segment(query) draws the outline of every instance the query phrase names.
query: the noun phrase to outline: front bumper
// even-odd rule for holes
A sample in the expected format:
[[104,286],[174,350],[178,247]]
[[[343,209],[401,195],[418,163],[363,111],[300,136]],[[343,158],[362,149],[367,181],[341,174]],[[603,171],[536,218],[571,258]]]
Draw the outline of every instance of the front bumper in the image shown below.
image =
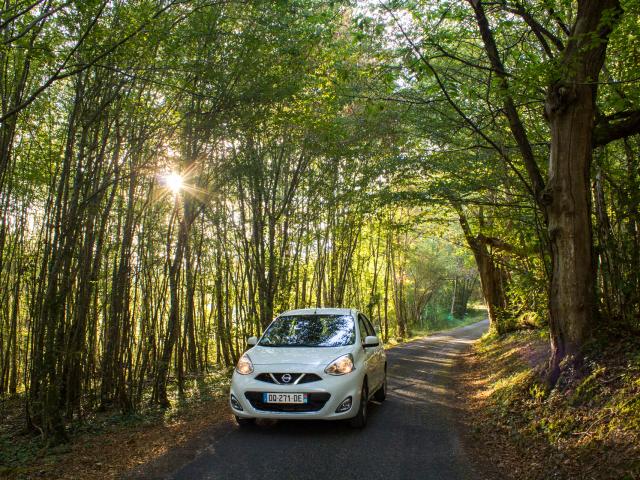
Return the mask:
[[[314,370],[297,367],[287,366],[288,371],[299,373],[314,373],[322,378],[317,381],[309,383],[281,385],[257,380],[256,377],[262,373],[277,372],[283,372],[283,365],[256,365],[254,373],[247,375],[241,375],[234,371],[229,400],[232,394],[243,409],[238,409],[229,401],[230,407],[234,414],[242,418],[295,419],[311,419],[334,420],[351,418],[356,416],[360,399],[363,376],[360,371],[356,370],[348,374],[340,376],[334,376]],[[318,408],[312,411],[281,411],[289,407],[273,406],[260,402],[261,396],[263,392],[288,393],[309,393],[309,404],[305,407],[291,407],[292,409],[301,408]],[[352,397],[352,407],[345,412],[336,413],[336,409],[348,397]]]

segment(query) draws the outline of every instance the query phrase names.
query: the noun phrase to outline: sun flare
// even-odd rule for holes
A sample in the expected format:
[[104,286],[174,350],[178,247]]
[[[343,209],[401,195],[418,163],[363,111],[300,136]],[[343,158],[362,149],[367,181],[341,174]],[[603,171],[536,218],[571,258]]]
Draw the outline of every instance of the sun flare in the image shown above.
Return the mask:
[[184,180],[182,176],[175,172],[171,172],[164,176],[164,182],[167,188],[175,194],[179,193],[183,188],[184,184]]

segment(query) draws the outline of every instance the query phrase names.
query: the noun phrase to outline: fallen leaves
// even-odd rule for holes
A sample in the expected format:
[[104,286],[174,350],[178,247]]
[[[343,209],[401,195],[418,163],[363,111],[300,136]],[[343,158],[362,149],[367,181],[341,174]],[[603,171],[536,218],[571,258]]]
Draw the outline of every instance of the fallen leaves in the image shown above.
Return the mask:
[[125,473],[148,463],[164,455],[171,449],[180,445],[212,425],[229,416],[225,399],[220,398],[192,406],[178,413],[169,419],[159,418],[155,421],[136,424],[118,425],[104,432],[89,432],[75,437],[65,448],[42,457],[28,466],[3,472],[0,477],[22,479],[72,480],[97,478],[107,480],[121,478]]
[[482,470],[490,472],[489,478],[532,480],[556,478],[595,480],[640,478],[640,407],[639,370],[635,364],[630,369],[627,357],[636,358],[632,348],[611,349],[616,354],[594,355],[587,371],[568,374],[559,387],[548,393],[539,386],[539,364],[543,362],[548,352],[548,343],[538,333],[518,333],[498,339],[486,340],[476,346],[474,352],[465,357],[461,369],[460,395],[464,397],[468,430],[467,446],[478,460]]

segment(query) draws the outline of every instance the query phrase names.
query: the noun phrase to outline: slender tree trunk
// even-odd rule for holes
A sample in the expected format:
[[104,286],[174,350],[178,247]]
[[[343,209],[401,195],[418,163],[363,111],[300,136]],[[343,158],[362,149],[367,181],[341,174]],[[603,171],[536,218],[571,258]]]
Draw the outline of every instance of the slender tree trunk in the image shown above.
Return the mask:
[[452,204],[458,215],[460,224],[466,239],[467,243],[473,254],[478,269],[484,300],[487,308],[490,324],[490,328],[501,334],[506,332],[508,328],[506,320],[510,313],[506,311],[508,304],[504,287],[505,282],[504,273],[502,269],[489,250],[484,236],[473,234],[466,215],[461,205],[454,202]]
[[627,172],[629,179],[629,188],[628,197],[630,201],[627,206],[629,213],[625,226],[626,233],[628,237],[629,244],[627,248],[629,261],[627,269],[629,273],[629,280],[630,286],[624,293],[624,312],[626,317],[635,317],[640,320],[640,210],[639,206],[640,200],[640,186],[638,182],[638,177],[639,155],[634,152],[629,139],[625,139],[624,145],[627,163]]
[[453,318],[455,311],[456,301],[456,297],[458,286],[458,278],[456,275],[454,278],[452,296],[450,312],[450,314]]
[[185,300],[184,335],[186,342],[186,346],[187,368],[190,373],[196,373],[198,368],[197,363],[197,356],[195,332],[195,297],[196,275],[194,264],[193,254],[190,241],[188,241],[185,247],[185,271],[186,285]]
[[186,238],[188,234],[187,227],[184,220],[178,220],[179,230],[174,256],[169,269],[170,299],[170,310],[166,333],[161,355],[158,364],[154,389],[154,399],[161,407],[170,407],[170,402],[167,395],[167,386],[170,366],[173,352],[180,333],[180,295],[179,295],[181,272],[181,267],[184,255],[184,250]]

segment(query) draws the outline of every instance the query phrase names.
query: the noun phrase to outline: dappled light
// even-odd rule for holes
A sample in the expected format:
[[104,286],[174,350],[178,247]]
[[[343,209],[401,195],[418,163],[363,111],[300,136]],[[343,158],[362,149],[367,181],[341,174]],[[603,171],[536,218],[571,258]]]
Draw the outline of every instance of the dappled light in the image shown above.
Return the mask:
[[[640,310],[640,0],[357,0],[353,1],[123,0],[4,0],[0,14],[0,475],[30,478],[119,478],[138,464],[142,477],[152,458],[168,461],[153,477],[170,478],[176,437],[186,443],[210,421],[222,437],[196,441],[189,455],[197,478],[251,478],[256,460],[265,479],[303,478],[315,474],[401,478],[501,478],[516,471],[518,480],[549,478],[540,458],[527,469],[528,448],[548,452],[559,478],[640,478],[640,369],[638,365]],[[337,423],[275,422],[250,430],[257,416],[318,415],[365,428],[369,393],[378,399],[371,404],[371,428],[361,435]],[[329,470],[323,471],[321,455],[302,447],[319,439]],[[200,463],[193,452],[209,449],[215,465]],[[277,451],[277,468],[268,466],[275,454],[262,456],[262,444]],[[384,348],[389,351],[389,383],[383,382]],[[140,432],[154,444],[146,449],[135,440]],[[290,448],[298,470],[285,470]],[[339,384],[355,371],[358,385]],[[226,420],[233,418],[249,431],[237,431]],[[260,371],[265,363],[288,368]],[[482,435],[470,441],[460,429]],[[354,457],[362,470],[346,468]],[[131,459],[121,453],[131,440]],[[162,440],[163,427],[176,434]],[[242,381],[252,389],[233,390]]]
[[[344,468],[360,471],[368,465],[375,464],[377,478],[395,478],[399,472],[406,472],[400,478],[423,478],[426,457],[430,468],[439,475],[446,471],[449,478],[474,478],[469,464],[455,464],[450,460],[457,457],[461,448],[461,440],[452,423],[459,413],[460,405],[452,386],[456,378],[455,358],[471,344],[488,326],[484,322],[474,327],[461,330],[455,335],[440,334],[388,350],[390,380],[387,399],[382,404],[372,403],[366,432],[355,431],[346,424],[325,421],[285,420],[260,420],[257,425],[249,430],[237,429],[218,439],[213,439],[210,446],[193,460],[175,471],[175,479],[185,479],[203,476],[213,467],[220,477],[249,474],[260,477],[276,471],[285,476],[294,475],[309,478],[318,473],[307,470],[318,458],[331,457],[332,462],[322,463],[323,476],[344,478]],[[177,452],[158,462],[176,462],[183,453]],[[257,448],[266,453],[257,457],[253,454]],[[416,372],[417,364],[422,365],[423,371]],[[309,452],[309,443],[313,443],[313,454]],[[449,361],[442,364],[440,359],[449,357]],[[272,445],[277,445],[277,449],[271,452]]]

